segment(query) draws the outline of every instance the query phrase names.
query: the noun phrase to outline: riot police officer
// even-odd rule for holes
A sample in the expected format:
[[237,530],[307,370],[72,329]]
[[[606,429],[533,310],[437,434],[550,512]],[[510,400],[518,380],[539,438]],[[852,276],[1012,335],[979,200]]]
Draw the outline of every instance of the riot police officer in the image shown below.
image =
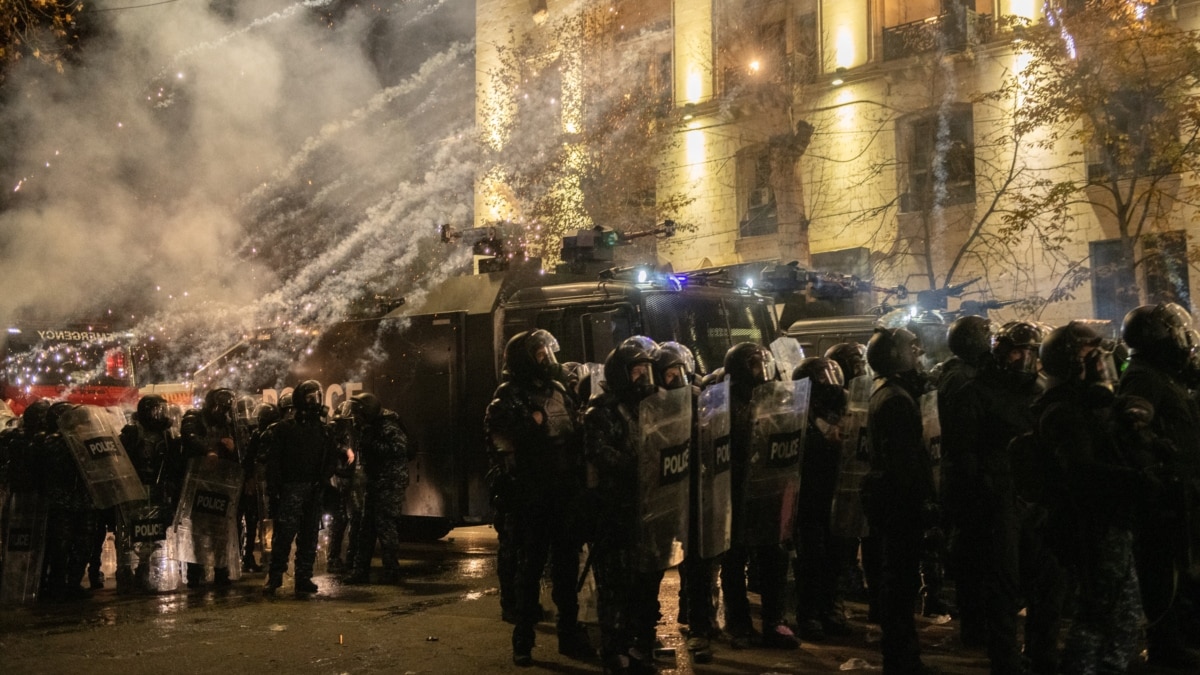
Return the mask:
[[655,393],[653,341],[635,335],[614,349],[605,360],[603,393],[593,398],[584,418],[585,451],[588,467],[588,488],[595,496],[599,512],[591,555],[597,584],[602,656],[606,673],[654,673],[653,657],[659,613],[658,593],[663,571],[650,562],[652,543],[641,525],[645,482],[640,476],[639,433],[641,402]]
[[880,575],[879,615],[882,632],[881,647],[884,673],[921,673],[927,670],[921,660],[913,610],[919,593],[918,583],[922,541],[931,505],[935,498],[931,459],[924,445],[921,412],[917,401],[925,391],[926,381],[919,362],[923,351],[916,335],[904,328],[877,329],[868,342],[867,359],[876,379],[869,406],[868,421],[871,449],[871,470],[863,487],[863,498],[872,535],[878,538],[882,553]]
[[506,525],[516,553],[515,590],[516,619],[512,639],[514,665],[531,666],[535,624],[541,619],[538,598],[543,571],[549,556],[551,566],[552,594],[558,613],[556,622],[559,653],[578,658],[595,654],[578,622],[578,600],[575,586],[582,542],[570,528],[569,510],[581,489],[582,460],[578,448],[578,423],[574,414],[575,406],[560,379],[560,369],[555,356],[559,343],[547,330],[518,332],[506,345],[504,356],[504,377],[485,413],[485,432],[512,483]]
[[[702,470],[692,469],[690,486],[688,551],[685,559],[678,569],[680,577],[680,620],[688,625],[689,640],[686,645],[696,661],[701,662],[711,659],[710,640],[719,634],[715,603],[715,575],[717,560],[702,555],[700,544]],[[663,389],[688,389],[692,397],[693,420],[691,466],[700,467],[702,463],[698,433],[699,416],[695,413],[701,391],[695,384],[695,357],[689,348],[677,342],[670,341],[659,344],[654,354],[655,379]]]
[[[1157,491],[1158,479],[1136,466],[1137,450],[1130,435],[1122,432],[1120,407],[1112,392],[1111,376],[1105,368],[1100,336],[1085,324],[1074,321],[1051,332],[1040,348],[1040,360],[1049,385],[1034,406],[1038,455],[1044,461],[1040,473],[1048,483],[1048,523],[1059,559],[1074,572],[1078,582],[1077,607],[1064,644],[1060,673],[1124,672],[1135,654],[1142,615],[1133,555],[1133,516],[1149,495]],[[1140,401],[1142,423],[1154,414],[1148,403]]]
[[1181,610],[1187,603],[1200,600],[1195,581],[1190,581],[1186,569],[1200,542],[1189,541],[1187,523],[1196,517],[1200,492],[1200,412],[1187,390],[1184,373],[1200,343],[1187,311],[1172,302],[1137,307],[1125,316],[1121,335],[1131,353],[1117,393],[1141,397],[1154,406],[1155,414],[1151,429],[1171,450],[1153,459],[1163,463],[1172,490],[1142,516],[1137,526],[1136,556],[1144,606],[1150,624],[1147,630],[1147,659],[1150,664],[1191,669],[1200,668],[1200,657],[1185,644]]
[[[181,433],[184,455],[189,461],[190,480],[195,481],[236,468],[236,474],[240,477],[242,473],[240,464],[241,454],[235,417],[236,395],[231,389],[217,388],[207,392],[201,410],[187,410],[181,422]],[[214,547],[222,549],[212,551],[214,563],[213,583],[218,586],[230,586],[230,565],[236,563],[237,559],[229,560],[227,553],[230,548],[236,551],[238,542],[227,542],[224,535],[217,535],[213,541]],[[185,571],[188,588],[199,588],[205,579],[204,565],[197,562],[189,562]],[[233,498],[238,499],[243,491],[240,479]],[[236,537],[236,507],[231,515],[234,520],[233,532]]]
[[850,631],[842,612],[838,588],[845,544],[835,538],[831,530],[831,514],[843,447],[839,424],[847,408],[847,397],[842,370],[836,361],[822,357],[810,357],[801,361],[790,374],[793,380],[810,379],[811,397],[801,472],[801,481],[794,539],[797,554],[794,569],[797,592],[797,623],[803,639],[821,640],[827,635],[846,635]]
[[[120,560],[118,566],[118,590],[158,590],[151,582],[151,558],[157,545],[152,541],[137,541],[148,537],[139,537],[137,532],[128,531],[139,521],[154,515],[163,526],[173,522],[185,469],[181,440],[173,429],[166,399],[154,394],[142,397],[138,402],[133,420],[122,429],[120,440],[126,449],[149,498],[140,513],[133,507],[123,505],[118,524],[118,550],[127,556],[128,562]],[[173,587],[175,580],[162,580],[163,587]],[[158,537],[158,532],[151,532],[151,536]]]
[[[46,546],[45,537],[35,534],[45,532],[46,505],[44,499],[46,488],[41,443],[46,431],[46,416],[52,402],[45,399],[38,399],[28,404],[20,417],[20,426],[4,435],[10,493],[4,522],[6,547],[0,590],[0,603],[17,603],[29,601],[38,597]],[[18,531],[30,532],[26,546],[11,546],[7,542],[13,542]]]
[[961,636],[964,644],[987,646],[993,673],[1019,673],[1022,669],[1016,622],[1019,609],[1018,544],[1019,531],[1008,446],[1013,437],[1031,430],[1034,422],[1030,407],[1039,392],[1036,376],[1036,362],[1029,354],[1039,343],[1037,327],[1020,321],[1004,325],[993,342],[987,320],[979,317],[961,317],[950,326],[949,345],[963,365],[959,368],[947,368],[939,387],[939,408],[945,457],[943,465],[943,501],[951,534],[951,555],[955,577]]
[[324,421],[325,408],[320,382],[308,380],[298,385],[293,393],[294,417],[277,422],[268,431],[267,485],[277,503],[272,544],[272,554],[264,592],[269,595],[281,587],[294,541],[295,547],[295,594],[315,593],[319,589],[312,579],[320,526],[322,489],[332,474],[339,459],[343,457],[349,463],[354,461],[353,451],[341,449],[329,424]]
[[[732,545],[723,557],[720,578],[726,609],[726,631],[732,636],[734,648],[743,648],[759,644],[770,648],[795,649],[800,644],[784,621],[787,555],[779,539],[784,533],[769,523],[753,523],[747,512],[756,411],[753,398],[756,387],[777,379],[774,362],[769,350],[755,343],[745,342],[731,347],[724,360],[724,371],[730,382],[731,416],[730,457],[732,468],[732,495],[733,517]],[[747,591],[747,565],[753,556],[757,564],[760,582],[762,629],[761,634],[753,628]],[[776,495],[781,504],[778,513],[783,511],[783,495]],[[765,527],[769,532],[758,532]]]
[[[847,572],[845,583],[852,597],[857,596],[868,603],[868,621],[878,623],[879,552],[876,538],[866,535],[847,542],[841,554],[844,561],[842,566]],[[869,376],[866,358],[866,345],[856,342],[844,342],[831,346],[823,356],[837,363],[841,369],[850,391],[859,394],[860,400],[856,403],[862,407],[863,417],[856,419],[846,419],[847,424],[860,424],[858,428],[852,427],[846,430],[850,432],[850,442],[857,443],[857,437],[862,434],[866,423],[865,410],[870,391],[869,385],[860,388],[852,383]],[[861,499],[849,498],[840,505],[842,512],[852,514],[855,520],[862,518],[860,529],[865,529],[865,519],[861,515]],[[865,461],[866,453],[864,448],[862,460],[848,461]],[[853,453],[856,458],[859,452],[856,447]],[[858,563],[861,550],[861,569]]]
[[358,393],[351,398],[350,407],[355,429],[357,456],[366,480],[365,505],[358,520],[351,526],[358,530],[351,540],[353,551],[349,554],[352,572],[348,583],[364,583],[369,581],[369,569],[377,539],[379,543],[385,583],[396,583],[399,579],[399,525],[409,479],[407,464],[413,453],[410,437],[396,412],[383,408],[379,398],[371,393]]
[[257,509],[258,521],[254,525],[257,532],[256,539],[261,544],[263,551],[261,562],[254,560],[253,552],[248,543],[243,556],[243,572],[261,572],[269,563],[265,521],[274,518],[274,511],[276,504],[272,504],[266,482],[266,465],[269,453],[268,432],[271,426],[281,419],[281,413],[277,404],[263,403],[255,410],[255,423],[249,438],[249,449],[247,462],[252,464],[252,479],[254,484],[253,497],[258,503]]
[[43,597],[52,600],[72,600],[87,597],[88,593],[80,584],[86,569],[96,525],[96,509],[67,441],[58,427],[58,419],[75,406],[64,401],[51,404],[43,419],[41,431],[35,440],[38,458],[38,471],[44,482],[48,511],[46,526],[46,543],[43,579]]

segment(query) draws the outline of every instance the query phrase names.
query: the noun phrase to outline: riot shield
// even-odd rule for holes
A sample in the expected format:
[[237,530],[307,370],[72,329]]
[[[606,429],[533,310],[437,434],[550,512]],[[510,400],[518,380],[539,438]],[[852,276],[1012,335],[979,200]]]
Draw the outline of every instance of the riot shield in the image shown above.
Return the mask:
[[750,546],[778,544],[791,539],[797,505],[811,382],[807,378],[797,381],[777,381],[764,383],[755,388],[752,400],[753,424],[748,462],[742,519],[742,543]]
[[167,592],[175,590],[180,585],[182,565],[179,559],[176,533],[174,527],[174,509],[147,502],[131,502],[119,506],[115,537],[117,552],[117,585],[120,592],[127,590],[155,592]]
[[120,428],[117,424],[117,419],[111,411],[91,405],[80,405],[69,410],[59,417],[58,425],[85,480],[94,504],[98,509],[105,509],[122,503],[146,499],[145,491],[136,471],[119,439]]
[[30,603],[35,600],[39,591],[45,542],[45,533],[47,517],[47,504],[36,491],[19,490],[10,495],[8,524],[4,539],[4,560],[3,573],[0,577],[0,604],[7,606]]
[[781,378],[785,380],[790,380],[794,369],[805,357],[804,350],[797,339],[790,337],[780,337],[770,343],[769,347],[775,359]]
[[831,530],[835,536],[854,538],[868,535],[867,522],[861,499],[862,482],[870,470],[870,442],[868,434],[868,412],[872,381],[870,374],[852,379],[849,383],[849,396],[847,413],[842,417],[840,423],[843,442],[839,469],[831,514]]
[[937,391],[935,390],[922,395],[919,402],[922,416],[923,438],[925,446],[930,458],[935,495],[940,495],[942,454],[941,447],[941,431],[938,413]]
[[691,439],[692,391],[686,388],[662,390],[644,399],[639,406],[639,484],[640,498],[639,539],[643,571],[664,570],[681,562],[686,548],[688,524],[690,443]]
[[[604,393],[603,384],[605,380],[603,364],[589,362],[584,364],[590,380],[590,391],[580,393],[587,396],[589,400]],[[582,402],[587,404],[587,401]]]
[[190,461],[174,523],[179,559],[186,562],[221,568],[229,568],[231,578],[236,579],[240,570],[240,552],[237,524],[238,502],[243,486],[243,470],[238,463],[209,456],[195,458]]
[[708,387],[702,391],[698,407],[699,421],[699,464],[696,481],[699,519],[698,533],[700,538],[698,549],[702,558],[709,559],[714,558],[729,549],[731,541],[732,516],[731,507],[730,435],[731,425],[728,382],[724,381]]

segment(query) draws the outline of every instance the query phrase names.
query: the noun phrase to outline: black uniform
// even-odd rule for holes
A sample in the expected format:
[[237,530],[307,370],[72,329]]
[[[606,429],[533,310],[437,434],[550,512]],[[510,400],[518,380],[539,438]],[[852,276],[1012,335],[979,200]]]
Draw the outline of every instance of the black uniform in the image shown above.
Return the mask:
[[1029,374],[1003,370],[988,357],[972,377],[946,378],[939,387],[939,415],[942,429],[944,514],[951,527],[950,551],[963,643],[970,645],[987,645],[992,673],[1012,673],[1021,671],[1020,648],[1017,639],[1017,615],[1020,610],[1018,564],[1018,526],[1008,446],[1011,439],[1032,429],[1034,421],[1030,406],[1039,392],[1035,379]]
[[294,392],[295,416],[272,425],[268,432],[267,484],[276,508],[270,566],[264,591],[269,594],[281,586],[294,540],[296,546],[295,561],[295,589],[297,593],[316,592],[317,588],[312,579],[322,512],[322,491],[331,476],[342,453],[331,427],[323,418],[323,406],[320,385],[314,381],[305,381]]
[[[654,391],[652,343],[643,344],[631,338],[608,356],[605,366],[605,393],[593,399],[584,419],[585,452],[589,469],[588,488],[595,496],[599,512],[591,555],[597,584],[602,657],[607,670],[613,672],[641,672],[651,669],[656,627],[659,615],[658,593],[663,573],[645,562],[640,522],[641,498],[637,439],[639,401]],[[635,378],[631,371],[635,368],[641,370]]]
[[516,555],[514,587],[516,619],[512,638],[514,663],[529,666],[534,639],[534,626],[541,620],[539,597],[542,574],[549,556],[551,566],[552,594],[558,611],[557,626],[560,653],[581,653],[591,650],[578,623],[578,599],[575,586],[579,570],[579,553],[583,542],[573,530],[570,515],[580,492],[582,469],[575,404],[556,375],[552,346],[558,345],[545,330],[515,335],[506,346],[504,382],[498,387],[486,411],[485,429],[494,451],[500,455],[510,482],[504,524]]
[[[1170,448],[1153,459],[1164,463],[1170,489],[1162,498],[1144,510],[1135,526],[1137,537],[1135,550],[1145,612],[1151,623],[1147,629],[1147,651],[1151,661],[1193,661],[1184,651],[1186,645],[1181,613],[1185,601],[1196,599],[1195,581],[1188,582],[1188,489],[1193,491],[1200,476],[1200,413],[1178,376],[1143,353],[1135,353],[1121,378],[1118,391],[1122,396],[1131,395],[1145,399],[1154,406],[1155,414],[1151,429]],[[1177,581],[1182,587],[1175,591]]]
[[[749,522],[747,500],[755,411],[752,399],[755,386],[775,379],[774,367],[769,351],[754,343],[742,343],[731,348],[725,357],[725,372],[730,378],[731,433],[730,443],[732,517],[731,549],[723,555],[720,574],[726,619],[725,630],[733,637],[735,646],[748,646],[759,642],[768,647],[794,649],[800,644],[784,621],[788,554],[780,543],[762,544],[752,541],[751,532],[756,523]],[[761,600],[762,635],[754,630],[747,591],[747,566],[753,559],[755,563]]]
[[868,359],[878,378],[869,403],[868,423],[871,446],[870,472],[864,482],[862,494],[872,536],[878,539],[881,552],[879,614],[882,631],[881,647],[884,673],[918,673],[923,671],[913,611],[918,595],[922,540],[931,504],[935,497],[931,459],[924,445],[922,419],[918,399],[924,393],[925,379],[918,369],[916,358],[920,353],[916,337],[904,329],[876,331],[868,345]]
[[[352,526],[359,531],[351,539],[355,547],[351,561],[352,575],[355,580],[365,581],[377,539],[379,543],[385,583],[393,583],[399,580],[399,523],[405,501],[405,492],[409,483],[408,464],[411,452],[410,438],[397,413],[374,405],[369,412],[355,413],[355,423],[357,434],[357,459],[366,478],[366,493],[365,506],[358,521]],[[358,401],[374,399],[372,395],[356,395]]]
[[1070,673],[1123,672],[1136,653],[1142,614],[1133,555],[1133,516],[1146,493],[1145,482],[1127,459],[1127,451],[1117,444],[1112,416],[1113,394],[1106,389],[1076,381],[1050,388],[1036,403],[1039,441],[1049,460],[1057,464],[1052,475],[1058,484],[1059,496],[1050,508],[1051,527],[1058,556],[1078,580],[1077,608],[1063,648],[1061,670]]
[[48,506],[46,529],[46,547],[41,597],[53,600],[75,599],[86,596],[86,591],[80,585],[91,553],[96,525],[96,511],[86,485],[67,441],[57,429],[57,418],[73,405],[65,403],[55,403],[47,414],[46,432],[36,437],[37,469],[42,479]]

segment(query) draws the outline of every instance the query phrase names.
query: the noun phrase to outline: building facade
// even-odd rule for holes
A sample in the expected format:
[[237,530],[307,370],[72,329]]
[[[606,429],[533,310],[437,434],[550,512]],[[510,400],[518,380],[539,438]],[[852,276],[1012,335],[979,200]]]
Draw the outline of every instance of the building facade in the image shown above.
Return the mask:
[[[858,275],[882,287],[903,286],[912,292],[973,281],[963,299],[1021,301],[998,311],[996,318],[1036,318],[1053,323],[1084,317],[1115,320],[1140,302],[1172,300],[1191,308],[1192,276],[1188,262],[1196,227],[1192,196],[1197,179],[1187,162],[1129,170],[1156,180],[1114,188],[1155,195],[1140,202],[1144,218],[1117,215],[1098,186],[1033,215],[1027,197],[1051,184],[1100,185],[1107,177],[1103,148],[1068,133],[1055,135],[1036,127],[1014,129],[1015,111],[1027,106],[1017,77],[1029,58],[1012,26],[1051,22],[1078,3],[1011,0],[615,0],[602,3],[543,0],[477,0],[479,126],[499,150],[512,140],[497,131],[496,110],[520,115],[520,86],[497,100],[502,45],[533,36],[563,64],[564,81],[598,73],[617,89],[654,79],[665,102],[657,131],[671,139],[654,147],[652,191],[663,214],[682,224],[678,235],[634,252],[683,271],[747,263],[798,261],[808,269]],[[476,223],[526,219],[501,174],[483,175],[476,198]],[[1151,19],[1189,30],[1200,28],[1200,2],[1161,0],[1157,3],[1127,3]],[[574,94],[565,83],[560,101],[563,130],[585,123],[590,84]],[[605,32],[609,53],[640,54],[640,67],[615,67],[586,48]],[[616,20],[571,32],[556,28],[559,17],[596,10]],[[629,223],[596,222],[583,207],[572,224],[629,227]]]

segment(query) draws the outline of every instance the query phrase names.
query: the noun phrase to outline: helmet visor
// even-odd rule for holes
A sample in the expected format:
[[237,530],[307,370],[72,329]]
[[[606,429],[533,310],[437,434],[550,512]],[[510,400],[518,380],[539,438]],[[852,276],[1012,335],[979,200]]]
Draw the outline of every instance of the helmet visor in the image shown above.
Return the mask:
[[557,364],[555,353],[560,350],[560,346],[556,338],[548,330],[540,329],[530,334],[525,343],[526,350],[533,362],[544,368]]

